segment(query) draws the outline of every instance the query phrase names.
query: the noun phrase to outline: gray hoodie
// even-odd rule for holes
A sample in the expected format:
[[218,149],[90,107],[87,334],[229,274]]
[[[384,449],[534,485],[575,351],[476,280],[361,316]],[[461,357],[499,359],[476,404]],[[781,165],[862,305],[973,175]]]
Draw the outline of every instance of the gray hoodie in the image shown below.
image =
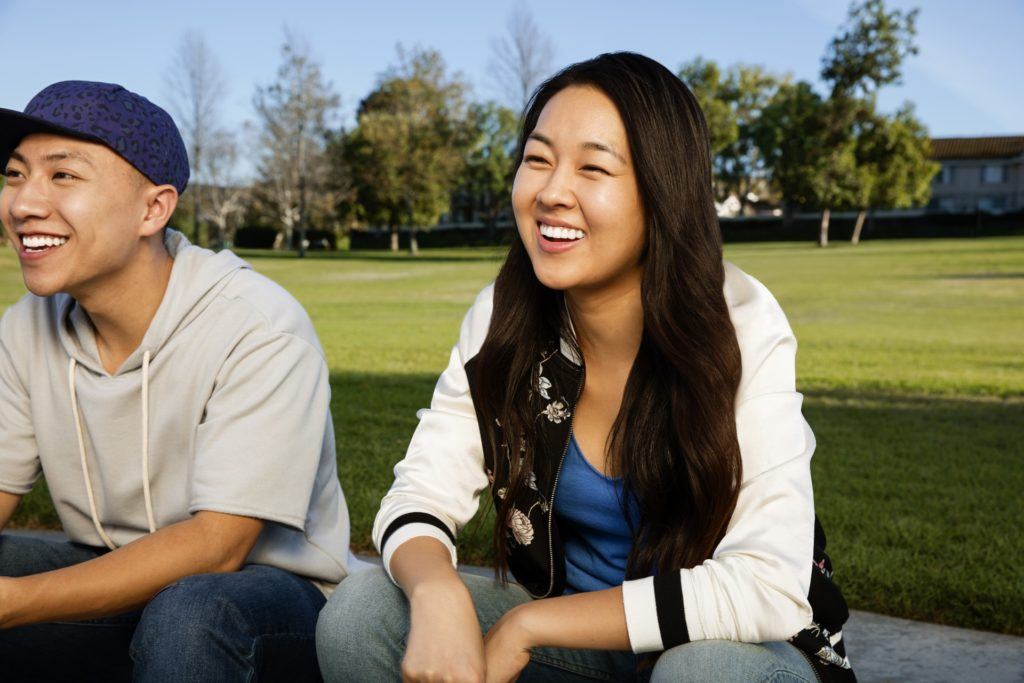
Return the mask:
[[42,472],[69,539],[87,545],[117,547],[204,509],[264,519],[268,523],[247,561],[279,567],[323,582],[336,583],[345,576],[350,524],[337,476],[328,369],[311,321],[297,300],[230,252],[214,253],[192,245],[179,232],[168,230],[165,242],[175,261],[167,291],[138,349],[111,375],[102,367],[91,321],[71,297],[63,294],[42,298],[28,294],[0,318],[0,490],[24,495]]

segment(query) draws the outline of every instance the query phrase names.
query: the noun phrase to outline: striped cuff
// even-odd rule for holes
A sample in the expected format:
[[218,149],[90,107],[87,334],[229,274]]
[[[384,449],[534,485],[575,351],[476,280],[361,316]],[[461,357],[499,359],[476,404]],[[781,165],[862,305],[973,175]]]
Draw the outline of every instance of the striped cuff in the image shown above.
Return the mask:
[[449,550],[453,565],[457,567],[457,556],[453,534],[441,521],[431,515],[424,513],[410,513],[399,517],[390,524],[382,537],[381,544],[381,552],[382,564],[389,576],[394,581],[390,568],[391,557],[397,548],[410,539],[418,537],[429,537],[437,539]]
[[625,582],[622,587],[628,634],[633,652],[638,653],[666,650],[690,640],[687,629],[679,571],[674,571],[663,575]]

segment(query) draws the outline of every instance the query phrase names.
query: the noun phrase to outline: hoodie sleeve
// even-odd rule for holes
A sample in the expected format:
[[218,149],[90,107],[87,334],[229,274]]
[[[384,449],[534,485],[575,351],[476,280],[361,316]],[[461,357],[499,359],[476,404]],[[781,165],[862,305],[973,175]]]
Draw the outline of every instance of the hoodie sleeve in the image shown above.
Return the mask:
[[390,573],[390,561],[396,548],[411,538],[425,536],[436,538],[448,548],[454,565],[456,561],[455,535],[477,512],[479,494],[487,485],[480,434],[464,365],[479,349],[486,335],[490,317],[493,285],[481,292],[462,323],[459,340],[451,352],[448,366],[438,379],[429,408],[418,411],[419,422],[403,460],[396,465],[394,483],[382,501],[373,529],[374,542],[382,556],[384,568]]
[[189,512],[208,510],[254,517],[304,530],[328,423],[330,394],[327,365],[319,350],[304,339],[286,332],[250,332],[234,349],[221,368],[197,431]]
[[[16,305],[5,313],[0,322],[0,491],[22,496],[29,492],[41,473],[41,469],[32,418],[30,397],[24,379],[19,375],[16,348],[17,341],[12,333],[11,327],[19,324],[12,320],[24,307]],[[27,358],[22,360],[23,367],[28,365]]]
[[741,285],[726,292],[743,359],[743,375],[737,398],[735,419],[744,472],[737,503],[725,535],[709,559],[695,567],[623,583],[623,596],[630,642],[634,652],[657,651],[690,641],[716,639],[756,643],[788,639],[811,623],[812,615],[807,598],[810,580],[814,529],[814,514],[810,464],[816,440],[801,413],[802,395],[795,391],[796,341],[777,302],[761,284],[731,266],[733,279],[742,279]]

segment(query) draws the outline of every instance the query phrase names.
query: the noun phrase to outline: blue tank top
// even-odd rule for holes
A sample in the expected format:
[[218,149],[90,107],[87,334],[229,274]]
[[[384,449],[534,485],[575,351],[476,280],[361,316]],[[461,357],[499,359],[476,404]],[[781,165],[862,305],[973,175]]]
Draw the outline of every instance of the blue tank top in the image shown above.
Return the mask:
[[[566,594],[598,590],[621,585],[624,581],[627,562],[632,545],[632,538],[622,508],[622,479],[606,476],[594,468],[584,457],[574,436],[572,436],[557,486],[555,512],[564,543],[567,585]],[[630,507],[630,515],[635,524],[639,518],[634,502]]]

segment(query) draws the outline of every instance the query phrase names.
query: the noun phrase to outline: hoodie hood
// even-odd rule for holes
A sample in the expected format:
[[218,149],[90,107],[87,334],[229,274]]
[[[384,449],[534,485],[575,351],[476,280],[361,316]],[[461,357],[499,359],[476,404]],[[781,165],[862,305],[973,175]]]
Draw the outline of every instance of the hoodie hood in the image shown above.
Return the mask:
[[[144,355],[148,352],[151,358],[157,358],[161,350],[177,331],[188,325],[212,302],[237,271],[250,268],[248,264],[230,251],[215,253],[191,244],[183,234],[168,227],[165,231],[164,243],[174,262],[168,285],[161,302],[139,346],[122,364],[114,374],[119,375],[138,370],[142,366]],[[60,340],[69,357],[74,359],[78,365],[96,374],[106,374],[100,359],[93,325],[84,310],[66,293],[52,297]]]

